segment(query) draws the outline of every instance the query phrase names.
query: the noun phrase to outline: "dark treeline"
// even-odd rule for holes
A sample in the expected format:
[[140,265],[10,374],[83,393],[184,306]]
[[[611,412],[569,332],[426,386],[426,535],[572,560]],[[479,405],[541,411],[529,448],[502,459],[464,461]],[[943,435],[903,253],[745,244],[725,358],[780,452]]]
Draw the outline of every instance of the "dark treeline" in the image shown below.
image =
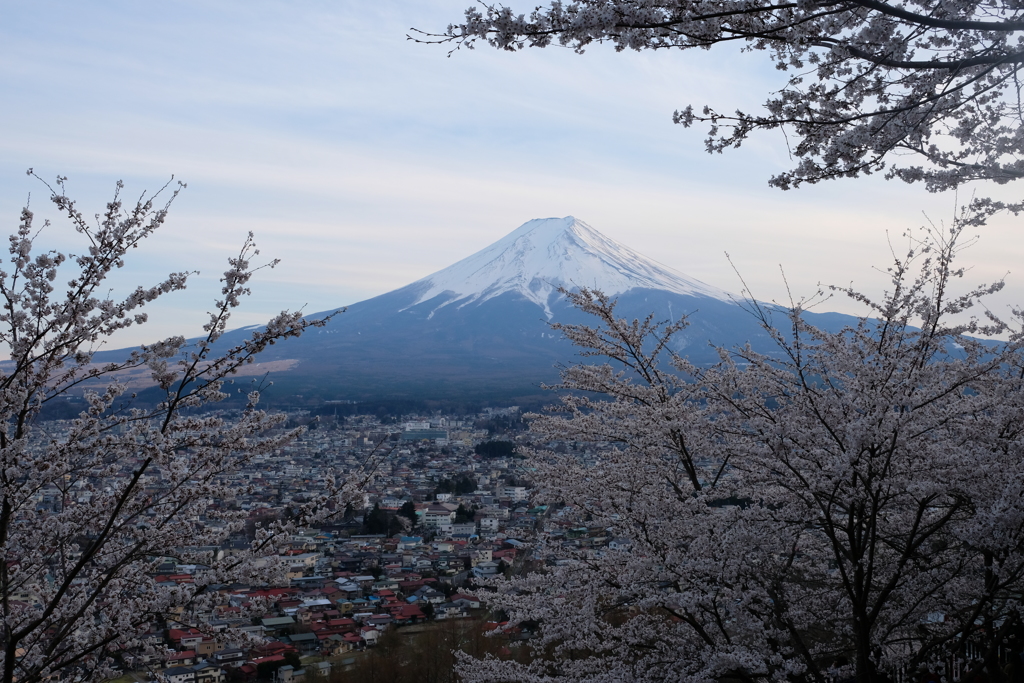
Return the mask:
[[[357,415],[371,415],[386,424],[398,422],[408,416],[438,415],[457,416],[473,416],[482,413],[488,408],[505,408],[511,403],[519,404],[522,412],[539,412],[551,401],[539,398],[522,400],[518,398],[501,401],[441,399],[385,398],[358,401],[332,400],[300,395],[284,395],[269,381],[256,382],[240,380],[223,388],[228,397],[223,401],[206,405],[201,412],[242,409],[249,391],[258,388],[261,392],[260,407],[275,411],[308,411],[311,417],[337,418],[338,422]],[[87,402],[80,397],[68,395],[44,404],[37,419],[42,421],[72,419],[88,408]],[[166,393],[155,386],[125,394],[116,408],[121,409],[132,407],[151,409],[166,398]],[[497,415],[476,421],[474,426],[494,434],[521,430],[525,426],[520,415]]]
[[491,441],[481,442],[474,447],[474,452],[479,455],[485,458],[506,458],[511,457],[517,454],[517,446],[514,442],[501,440],[493,440]]

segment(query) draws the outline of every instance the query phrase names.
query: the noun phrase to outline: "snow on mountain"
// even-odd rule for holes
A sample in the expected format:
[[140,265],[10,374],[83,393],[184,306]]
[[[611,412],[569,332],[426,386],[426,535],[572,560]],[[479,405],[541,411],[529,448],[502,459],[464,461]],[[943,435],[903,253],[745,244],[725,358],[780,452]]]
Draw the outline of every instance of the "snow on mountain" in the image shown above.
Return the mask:
[[549,304],[557,296],[559,287],[587,287],[600,290],[610,295],[617,295],[634,288],[665,290],[683,295],[709,297],[724,301],[733,300],[728,293],[664,266],[603,235],[579,219],[568,217],[530,220],[508,235],[482,250],[408,286],[419,294],[412,306],[443,297],[429,317],[445,306],[456,304],[460,308],[472,303],[480,303],[505,293],[519,294],[543,308],[549,319],[553,316]]
[[[327,325],[269,348],[259,357],[265,368],[275,362],[273,394],[280,400],[305,402],[314,400],[441,399],[495,401],[542,401],[540,385],[558,383],[560,368],[579,362],[578,350],[546,323],[596,324],[596,320],[574,308],[556,292],[559,286],[597,288],[616,297],[618,315],[630,319],[655,315],[655,320],[676,321],[685,315],[689,324],[672,339],[671,350],[700,367],[720,362],[719,349],[747,345],[765,353],[777,352],[776,340],[762,328],[761,321],[723,291],[666,267],[610,239],[573,217],[532,220],[484,250],[416,282],[350,305]],[[852,323],[847,315],[806,313],[807,320],[832,331]],[[243,343],[252,333],[248,328],[229,332],[217,342],[224,348]],[[120,360],[124,351],[105,351],[94,360]]]

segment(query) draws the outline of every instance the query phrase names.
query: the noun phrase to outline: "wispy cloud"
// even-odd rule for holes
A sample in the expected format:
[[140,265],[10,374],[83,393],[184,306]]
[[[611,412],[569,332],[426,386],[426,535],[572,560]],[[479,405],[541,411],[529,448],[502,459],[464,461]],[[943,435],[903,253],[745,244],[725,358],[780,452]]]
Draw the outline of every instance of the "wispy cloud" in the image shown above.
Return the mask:
[[[173,210],[168,230],[138,255],[137,269],[123,275],[123,283],[169,270],[193,268],[203,273],[147,337],[198,326],[224,259],[251,228],[267,256],[283,257],[283,265],[261,278],[246,325],[290,304],[320,310],[359,300],[408,283],[477,250],[533,217],[575,214],[609,235],[707,282],[736,288],[722,251],[728,250],[749,281],[769,298],[782,291],[777,266],[783,263],[794,289],[808,292],[819,280],[876,282],[869,268],[886,262],[886,235],[920,223],[922,208],[939,221],[952,215],[953,199],[871,178],[782,193],[766,188],[767,177],[790,163],[782,137],[761,136],[731,154],[707,156],[700,132],[671,125],[671,110],[692,103],[753,110],[781,77],[759,58],[726,49],[694,54],[617,54],[601,45],[582,56],[560,48],[511,54],[481,48],[447,57],[447,47],[415,44],[404,38],[410,27],[439,30],[459,17],[467,0],[349,2],[115,2],[92,4],[42,0],[7,7],[0,31],[0,88],[8,105],[0,110],[0,210],[11,226],[27,193],[42,190],[23,175],[25,167],[71,176],[71,189],[99,211],[115,179],[124,177],[131,192],[159,186],[173,173],[190,184]],[[973,255],[980,280],[1002,273],[1024,255],[1024,243],[1010,220],[992,226]],[[57,246],[65,237],[55,230],[47,238]],[[1019,284],[1006,295],[1022,299]]]

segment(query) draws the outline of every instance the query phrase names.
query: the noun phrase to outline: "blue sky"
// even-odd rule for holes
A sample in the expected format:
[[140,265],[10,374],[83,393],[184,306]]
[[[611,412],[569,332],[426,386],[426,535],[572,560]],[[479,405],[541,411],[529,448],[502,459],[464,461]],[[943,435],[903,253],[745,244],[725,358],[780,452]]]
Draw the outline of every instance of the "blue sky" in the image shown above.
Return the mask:
[[[124,287],[176,269],[200,270],[189,289],[154,308],[152,324],[119,340],[127,344],[199,330],[224,261],[253,229],[265,257],[283,259],[278,269],[260,274],[239,325],[253,324],[284,308],[327,309],[377,295],[433,272],[491,243],[532,217],[575,215],[606,234],[676,269],[728,290],[740,287],[723,253],[727,250],[759,299],[784,298],[781,265],[795,294],[811,293],[818,282],[856,283],[876,293],[885,281],[873,268],[888,265],[888,245],[906,229],[951,218],[956,198],[872,177],[783,192],[767,188],[767,177],[789,165],[782,136],[763,134],[731,153],[709,156],[703,151],[703,131],[672,125],[672,110],[690,104],[753,111],[782,79],[758,54],[741,54],[732,46],[701,53],[617,53],[600,45],[581,56],[560,47],[510,54],[483,47],[450,55],[447,47],[407,41],[410,27],[439,31],[458,18],[470,0],[283,2],[110,1],[99,3],[0,0],[0,212],[12,231],[28,194],[40,217],[52,216],[41,184],[23,174],[29,166],[45,177],[68,175],[70,192],[89,213],[101,210],[117,178],[125,180],[128,196],[163,185],[172,174],[188,183],[163,233],[146,245],[113,284]],[[1015,218],[994,220],[966,258],[976,265],[970,279],[988,280],[1011,271],[1024,255],[1024,237]],[[81,245],[59,220],[41,238],[47,245],[73,251]],[[1012,273],[996,310],[1024,299],[1024,280]],[[854,311],[847,302],[835,301],[828,308]]]

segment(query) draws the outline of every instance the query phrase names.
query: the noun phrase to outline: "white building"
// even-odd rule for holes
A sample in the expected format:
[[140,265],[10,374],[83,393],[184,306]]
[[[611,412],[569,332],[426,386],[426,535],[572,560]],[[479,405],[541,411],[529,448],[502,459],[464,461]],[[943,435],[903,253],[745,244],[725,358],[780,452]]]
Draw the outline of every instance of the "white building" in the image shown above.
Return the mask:
[[450,524],[454,522],[456,511],[459,508],[455,505],[441,503],[443,504],[432,504],[426,507],[423,511],[423,525],[430,527],[439,527],[445,524]]
[[518,502],[527,500],[528,496],[527,488],[522,486],[505,486],[502,490],[502,497]]

